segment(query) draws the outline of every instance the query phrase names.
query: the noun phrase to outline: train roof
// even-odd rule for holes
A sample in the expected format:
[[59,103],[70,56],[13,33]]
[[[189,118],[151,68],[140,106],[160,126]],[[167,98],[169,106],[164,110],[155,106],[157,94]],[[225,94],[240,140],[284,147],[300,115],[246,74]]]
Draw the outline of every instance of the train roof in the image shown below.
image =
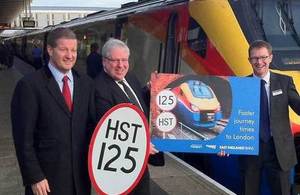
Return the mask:
[[76,18],[70,21],[61,23],[56,25],[50,25],[43,28],[44,29],[35,30],[17,35],[10,38],[13,38],[25,36],[29,36],[47,32],[55,28],[60,27],[66,27],[71,28],[89,23],[91,23],[104,20],[113,19],[131,14],[144,12],[150,10],[163,7],[168,5],[175,4],[182,2],[186,2],[189,0],[149,0],[151,1],[133,2],[132,2],[125,4],[120,8],[105,11],[103,10],[90,14],[85,17],[81,18]]

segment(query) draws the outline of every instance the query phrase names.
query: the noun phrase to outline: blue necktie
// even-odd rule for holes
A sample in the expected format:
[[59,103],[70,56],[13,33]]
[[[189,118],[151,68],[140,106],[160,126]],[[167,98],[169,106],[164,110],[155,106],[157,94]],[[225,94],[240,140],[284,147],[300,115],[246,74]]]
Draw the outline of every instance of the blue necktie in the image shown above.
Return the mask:
[[267,142],[269,141],[271,137],[270,131],[270,127],[269,110],[269,106],[267,94],[265,87],[266,82],[265,80],[261,80],[261,86],[260,111],[260,138],[263,142]]

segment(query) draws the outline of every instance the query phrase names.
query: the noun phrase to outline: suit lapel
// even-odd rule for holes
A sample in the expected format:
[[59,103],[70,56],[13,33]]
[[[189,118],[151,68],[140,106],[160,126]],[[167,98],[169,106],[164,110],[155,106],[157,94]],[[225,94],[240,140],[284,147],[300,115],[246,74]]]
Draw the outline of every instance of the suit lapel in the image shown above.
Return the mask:
[[137,85],[134,82],[131,78],[130,76],[126,76],[126,79],[129,84],[134,91],[136,95],[137,96],[140,103],[145,113],[149,112],[148,111],[148,109],[144,101],[144,98],[143,98],[141,93],[141,89],[138,89]]
[[[269,91],[270,105],[271,105],[270,108],[270,110],[271,108],[270,113],[272,113],[272,108],[275,108],[276,102],[272,94],[272,92],[277,90],[282,88],[281,87],[281,86],[279,81],[274,73],[270,72],[270,93]],[[272,114],[271,115],[272,117]]]
[[56,81],[53,76],[51,72],[48,68],[49,67],[44,67],[45,72],[47,79],[47,88],[49,92],[53,97],[58,104],[64,112],[70,116],[71,116],[71,114],[66,104],[63,96]]
[[73,95],[73,116],[79,111],[81,110],[80,107],[82,104],[82,98],[80,97],[83,97],[82,94],[86,93],[84,87],[80,81],[80,77],[74,70],[73,73],[74,84]]
[[[123,103],[131,103],[126,95],[114,80],[104,71],[100,74],[104,74],[105,81],[111,88],[113,96],[115,97],[117,102],[115,102],[116,104]],[[134,91],[145,113],[149,112],[148,111],[147,105],[146,107],[143,97],[141,95],[141,93],[138,88],[133,79],[131,79],[130,74],[128,77],[128,75],[125,77],[130,86]]]
[[120,101],[116,103],[130,102],[129,101],[126,95],[114,80],[108,75],[103,71],[105,75],[105,80],[106,78],[107,83],[109,83],[109,87],[110,85],[113,92],[112,94],[115,96],[116,96],[116,100]]

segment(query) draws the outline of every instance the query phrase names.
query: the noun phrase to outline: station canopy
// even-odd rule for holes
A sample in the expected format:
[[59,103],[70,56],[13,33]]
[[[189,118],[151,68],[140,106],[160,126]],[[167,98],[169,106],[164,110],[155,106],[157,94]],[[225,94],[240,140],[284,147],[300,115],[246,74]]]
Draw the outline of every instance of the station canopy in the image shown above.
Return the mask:
[[9,29],[10,27],[11,22],[23,11],[25,6],[23,5],[30,4],[31,0],[0,0],[0,31],[2,30]]

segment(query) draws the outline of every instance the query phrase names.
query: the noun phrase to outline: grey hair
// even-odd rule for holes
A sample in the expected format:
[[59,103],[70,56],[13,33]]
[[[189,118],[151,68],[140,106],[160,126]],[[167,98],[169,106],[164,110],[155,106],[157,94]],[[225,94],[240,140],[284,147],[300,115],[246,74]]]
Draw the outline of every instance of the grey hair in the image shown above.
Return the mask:
[[112,49],[117,48],[121,48],[126,49],[124,50],[128,53],[128,57],[130,55],[130,51],[127,45],[122,41],[118,39],[112,38],[110,38],[104,45],[102,49],[102,56],[105,57],[111,57],[111,53],[110,53]]

